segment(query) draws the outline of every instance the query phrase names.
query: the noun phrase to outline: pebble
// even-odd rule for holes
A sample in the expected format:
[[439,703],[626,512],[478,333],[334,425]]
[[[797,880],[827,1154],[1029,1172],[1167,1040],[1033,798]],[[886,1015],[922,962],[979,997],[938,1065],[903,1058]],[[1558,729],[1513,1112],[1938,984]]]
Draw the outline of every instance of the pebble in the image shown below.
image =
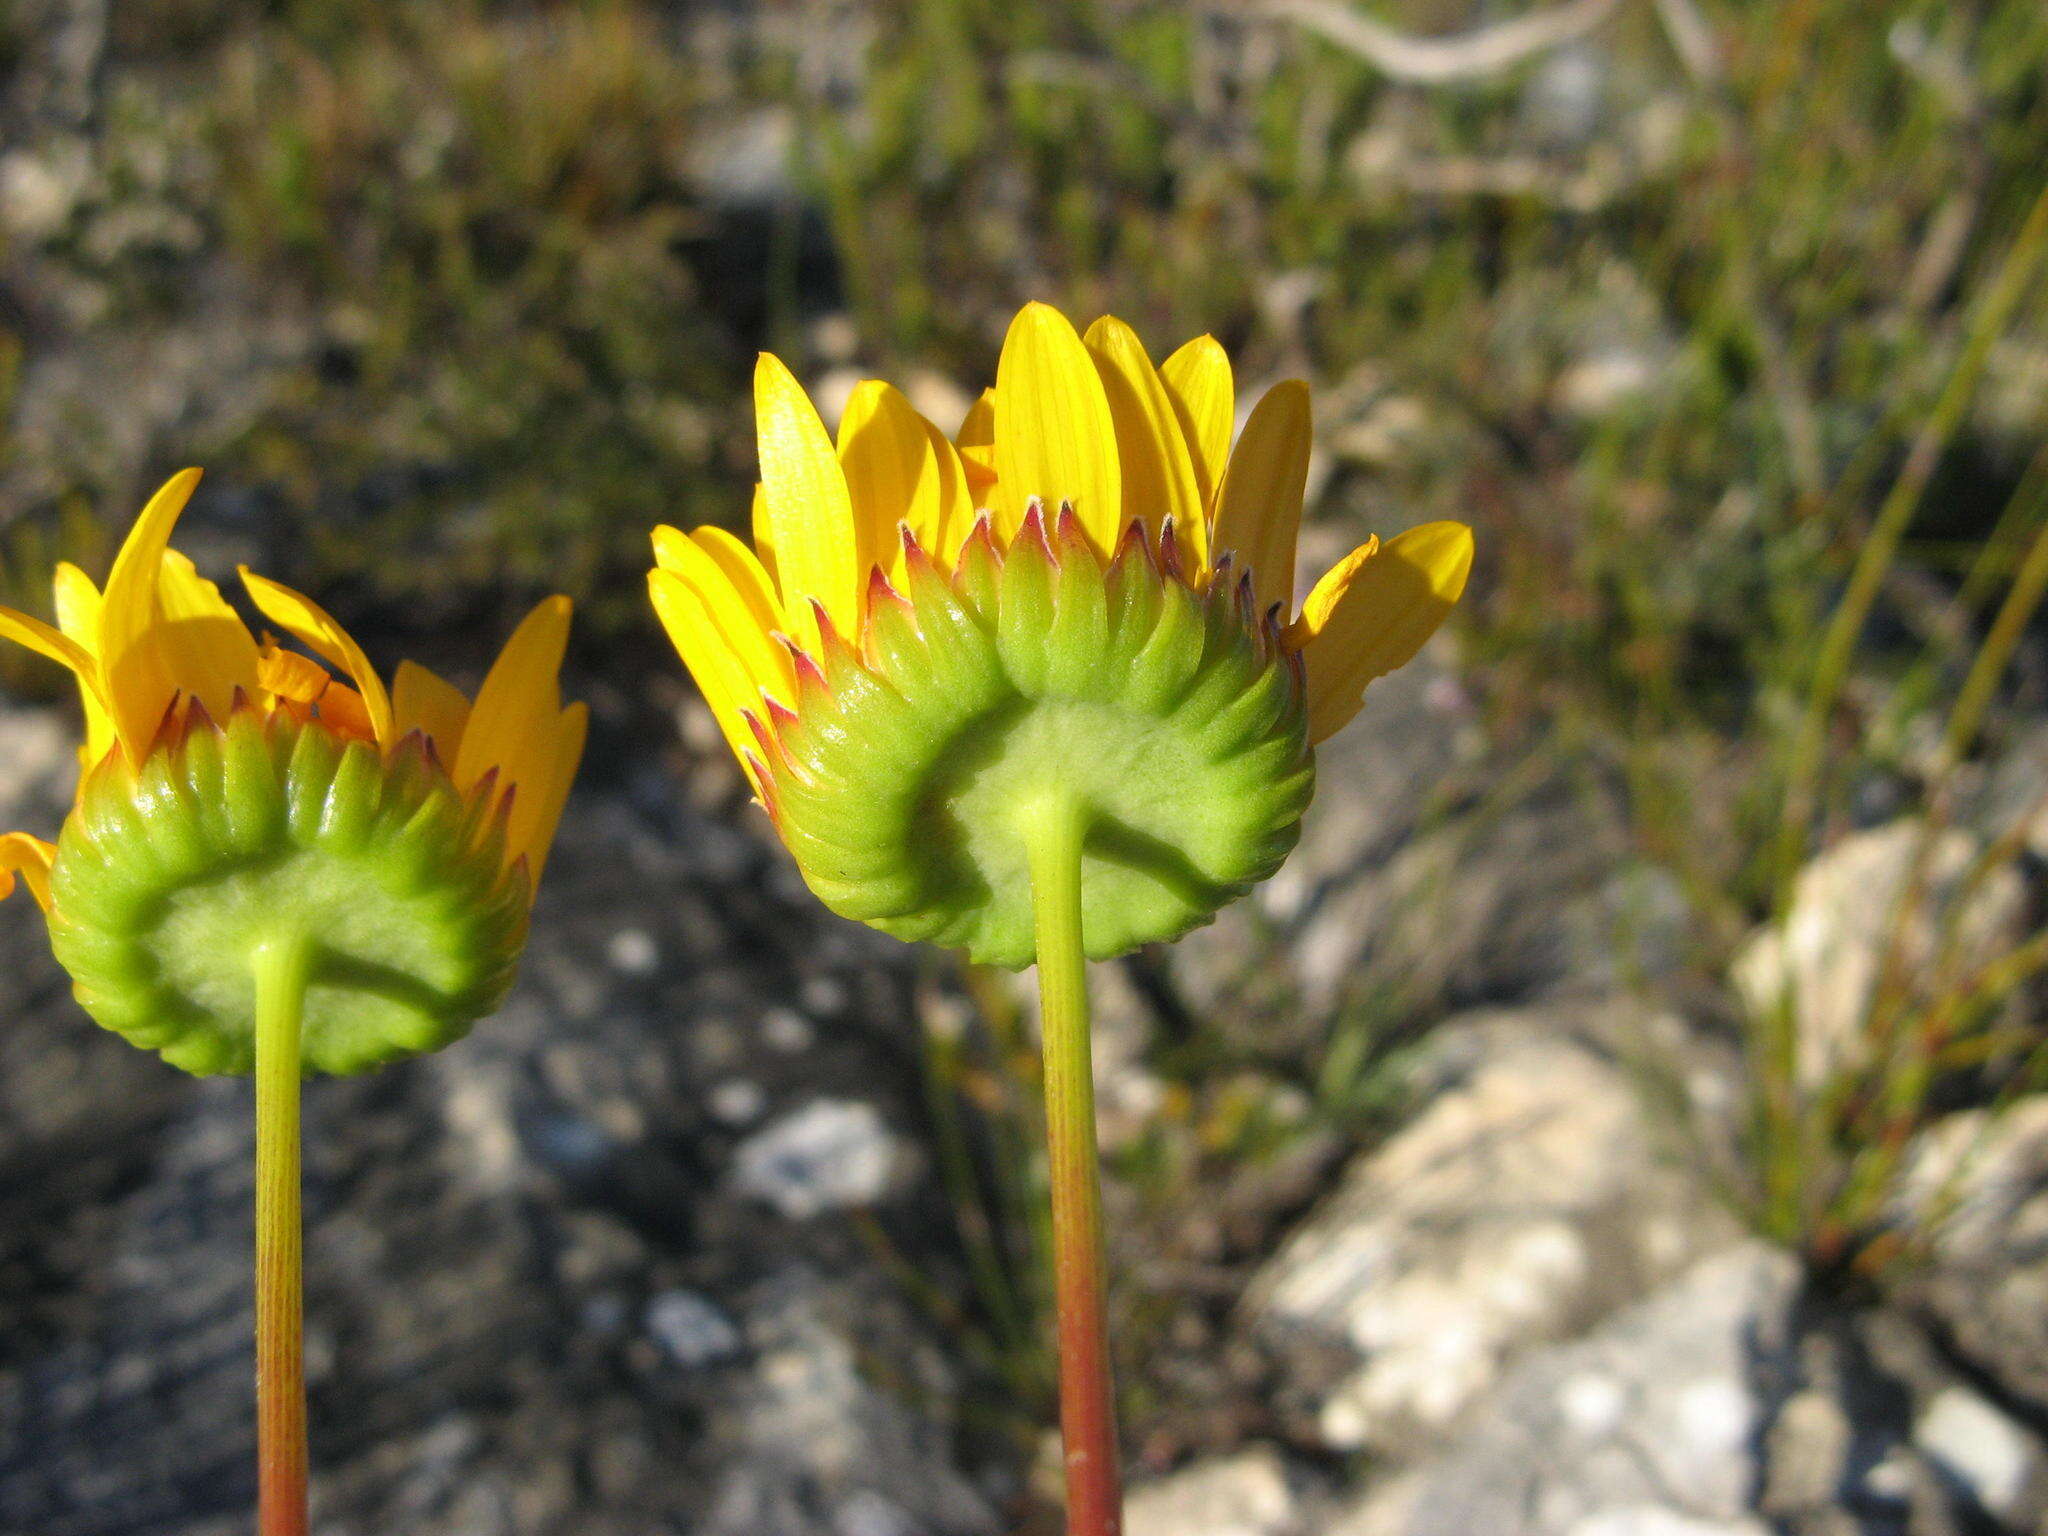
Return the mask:
[[710,1091],[708,1102],[712,1116],[722,1124],[736,1128],[747,1126],[759,1119],[766,1106],[766,1091],[752,1079],[732,1078],[716,1084]]
[[637,927],[623,929],[612,936],[607,947],[607,959],[613,970],[628,977],[643,978],[655,974],[659,968],[660,952],[655,940],[646,930]]
[[872,1205],[886,1193],[903,1158],[900,1148],[873,1105],[861,1101],[818,1099],[772,1123],[742,1143],[735,1153],[735,1183],[740,1193],[762,1200],[789,1220],[803,1220],[832,1210]]
[[773,1048],[786,1054],[796,1054],[809,1048],[815,1041],[815,1029],[809,1020],[796,1010],[785,1007],[773,1007],[763,1013],[761,1021],[762,1038]]
[[646,1328],[675,1363],[689,1370],[729,1361],[742,1352],[742,1339],[736,1324],[709,1299],[691,1290],[673,1289],[654,1297],[648,1304],[645,1316]]

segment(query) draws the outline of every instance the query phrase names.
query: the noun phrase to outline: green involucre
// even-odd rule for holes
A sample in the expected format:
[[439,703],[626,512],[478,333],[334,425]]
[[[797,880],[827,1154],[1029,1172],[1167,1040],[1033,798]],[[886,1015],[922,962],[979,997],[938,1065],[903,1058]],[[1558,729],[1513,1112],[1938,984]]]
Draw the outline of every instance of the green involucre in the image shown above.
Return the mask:
[[768,786],[770,808],[810,887],[832,909],[902,938],[962,947],[978,962],[1020,968],[1034,958],[1032,903],[1023,827],[1049,805],[1073,803],[1084,821],[1082,942],[1097,960],[1186,933],[1273,872],[1292,848],[1314,786],[1300,671],[1272,618],[1254,614],[1248,590],[1225,566],[1197,593],[1133,531],[1105,567],[1067,515],[1049,539],[1035,512],[1005,554],[981,531],[968,542],[950,578],[913,547],[904,594],[876,585],[860,656],[828,634],[818,668],[800,664],[797,709],[778,718]]
[[264,942],[304,934],[313,946],[302,1033],[307,1071],[346,1075],[448,1044],[499,1003],[511,981],[526,933],[528,896],[523,866],[505,869],[501,815],[488,819],[489,785],[463,796],[416,734],[386,758],[373,744],[342,738],[320,722],[238,708],[223,729],[195,711],[134,769],[116,752],[90,772],[60,837],[52,875],[51,937],[80,1003],[99,1023],[193,1074],[248,1073],[253,1065],[255,951]]

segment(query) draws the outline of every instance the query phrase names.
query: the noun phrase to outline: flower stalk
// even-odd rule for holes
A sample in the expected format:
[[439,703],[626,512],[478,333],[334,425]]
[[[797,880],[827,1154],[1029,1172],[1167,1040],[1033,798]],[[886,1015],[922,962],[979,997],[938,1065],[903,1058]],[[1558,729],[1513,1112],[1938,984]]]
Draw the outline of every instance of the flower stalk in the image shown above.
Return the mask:
[[1086,809],[1071,795],[1051,795],[1032,803],[1022,819],[1032,890],[1043,1040],[1045,1102],[1049,1148],[1061,1417],[1069,1536],[1118,1536],[1122,1525],[1122,1498],[1105,1299],[1104,1258],[1088,999],[1082,938],[1081,856],[1087,827]]
[[255,953],[256,1232],[255,1303],[257,1371],[258,1536],[304,1536],[308,1528],[306,1395],[304,1382],[300,1114],[302,1079],[301,1030],[312,948],[304,936],[292,935],[260,944]]

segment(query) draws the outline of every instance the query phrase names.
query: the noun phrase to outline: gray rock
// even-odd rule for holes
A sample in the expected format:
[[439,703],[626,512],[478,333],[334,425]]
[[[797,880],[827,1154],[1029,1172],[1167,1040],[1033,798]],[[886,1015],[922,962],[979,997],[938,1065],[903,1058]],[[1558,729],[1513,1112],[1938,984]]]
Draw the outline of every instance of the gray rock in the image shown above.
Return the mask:
[[765,1531],[801,1536],[860,1536],[866,1530],[961,1533],[973,1536],[996,1529],[994,1515],[971,1483],[947,1464],[948,1426],[932,1413],[951,1398],[955,1386],[936,1350],[915,1350],[891,1360],[892,1386],[872,1381],[861,1365],[860,1319],[848,1313],[841,1294],[808,1270],[793,1270],[770,1279],[747,1312],[746,1332],[756,1365],[718,1410],[719,1439],[735,1448],[707,1502],[706,1536],[754,1536]]
[[[1680,1168],[1652,1128],[1638,1084],[1600,1047],[1567,1031],[1595,1011],[1531,1010],[1475,1016],[1441,1027],[1418,1073],[1433,1089],[1423,1110],[1379,1148],[1355,1161],[1337,1190],[1257,1277],[1246,1303],[1254,1328],[1299,1360],[1339,1345],[1348,1363],[1331,1382],[1299,1382],[1325,1445],[1409,1454],[1434,1443],[1487,1393],[1504,1367],[1530,1348],[1569,1336],[1737,1236],[1734,1227]],[[1625,1004],[1607,1009],[1647,1028]],[[1610,1017],[1609,1030],[1632,1027]]]
[[820,1098],[774,1122],[748,1138],[735,1153],[734,1186],[740,1194],[766,1202],[789,1220],[802,1220],[835,1210],[873,1205],[884,1198],[906,1168],[906,1153],[872,1104],[861,1101]]
[[676,1364],[692,1369],[728,1361],[742,1352],[743,1342],[737,1326],[714,1302],[694,1291],[675,1289],[652,1298],[646,1310],[646,1327]]
[[1304,1050],[1319,1049],[1334,1018],[1395,1008],[1409,1015],[1512,998],[1595,991],[1670,973],[1692,922],[1680,892],[1666,879],[1629,869],[1630,844],[1617,800],[1579,776],[1541,776],[1482,819],[1449,815],[1465,794],[1490,781],[1473,707],[1437,647],[1374,686],[1358,721],[1318,750],[1318,788],[1297,849],[1272,881],[1168,952],[1170,977],[1189,1009],[1215,1020],[1282,1020],[1300,1032]]
[[[1914,819],[1847,836],[1812,861],[1797,877],[1790,909],[1782,923],[1761,928],[1738,957],[1731,976],[1750,1010],[1761,1017],[1789,1004],[1797,1023],[1799,1082],[1811,1088],[1868,1060],[1863,1026],[1895,926],[1895,910],[1921,856],[1926,829]],[[1947,906],[1960,897],[1981,846],[1970,833],[1951,826],[1926,841],[1923,894],[1896,929],[1907,976],[1934,969]],[[1970,895],[1955,930],[1955,973],[1968,974],[2013,942],[2026,899],[2024,881],[2009,865],[1998,869]]]
[[1544,1351],[1513,1372],[1473,1428],[1422,1471],[1402,1536],[1604,1536],[1744,1536],[1767,1529],[1751,1513],[1750,1500],[1762,1477],[1760,1439],[1793,1378],[1798,1266],[1785,1255],[1759,1245],[1745,1245],[1703,1261],[1666,1289],[1616,1317],[1585,1341]]
[[2015,1398],[2048,1403],[2048,1097],[2032,1097],[1995,1116],[1980,1110],[1948,1117],[1923,1136],[1907,1169],[1896,1203],[1896,1219],[1907,1229],[1932,1232],[1929,1264],[1904,1280],[1904,1296],[1934,1318],[1955,1346]]
[[0,832],[23,829],[52,840],[70,799],[77,772],[77,736],[56,708],[14,708],[0,702]]

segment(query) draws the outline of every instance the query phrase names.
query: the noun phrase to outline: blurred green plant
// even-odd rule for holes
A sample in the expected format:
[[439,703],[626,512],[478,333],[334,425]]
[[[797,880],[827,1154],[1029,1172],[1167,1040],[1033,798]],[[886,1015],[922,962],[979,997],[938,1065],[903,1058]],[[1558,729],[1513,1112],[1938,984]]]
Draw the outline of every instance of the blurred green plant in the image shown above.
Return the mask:
[[281,489],[305,514],[315,552],[334,573],[363,576],[386,599],[564,590],[594,606],[598,624],[617,622],[633,588],[625,552],[649,521],[709,518],[745,507],[724,426],[742,376],[731,330],[708,310],[687,256],[704,225],[684,178],[692,75],[652,8],[622,3],[523,5],[408,3],[368,7],[330,2],[287,5],[273,24],[245,30],[223,48],[208,97],[209,143],[221,169],[219,216],[227,246],[317,317],[320,355],[235,449],[261,482]]

